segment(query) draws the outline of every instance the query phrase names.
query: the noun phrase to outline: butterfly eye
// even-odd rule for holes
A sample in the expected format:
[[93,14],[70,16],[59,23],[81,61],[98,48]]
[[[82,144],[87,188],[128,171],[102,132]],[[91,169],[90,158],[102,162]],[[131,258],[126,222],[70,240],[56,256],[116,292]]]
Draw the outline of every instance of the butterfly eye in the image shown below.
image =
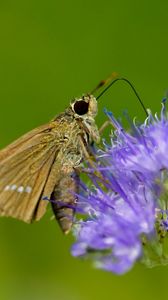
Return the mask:
[[89,103],[86,102],[82,100],[80,101],[76,101],[74,105],[74,109],[75,113],[77,113],[79,115],[83,115],[87,113],[88,111]]

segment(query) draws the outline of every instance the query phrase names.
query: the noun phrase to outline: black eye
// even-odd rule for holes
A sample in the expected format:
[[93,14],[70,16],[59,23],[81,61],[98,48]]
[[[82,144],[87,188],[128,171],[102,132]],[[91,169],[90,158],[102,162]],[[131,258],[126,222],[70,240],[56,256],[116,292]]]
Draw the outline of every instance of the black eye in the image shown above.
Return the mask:
[[74,105],[74,109],[75,113],[77,113],[79,115],[83,115],[87,113],[88,111],[88,109],[89,103],[86,102],[82,100],[80,101],[76,101]]

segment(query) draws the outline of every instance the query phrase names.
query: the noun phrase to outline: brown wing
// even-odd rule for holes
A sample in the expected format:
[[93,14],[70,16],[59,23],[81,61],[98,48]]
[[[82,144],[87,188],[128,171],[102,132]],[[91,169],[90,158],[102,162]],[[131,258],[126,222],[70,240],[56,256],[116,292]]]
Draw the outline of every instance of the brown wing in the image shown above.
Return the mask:
[[59,152],[59,145],[56,138],[56,133],[52,131],[52,127],[56,127],[56,122],[44,125],[28,133],[4,149],[0,151],[0,216],[9,216],[20,219],[28,223],[34,220],[39,220],[45,212],[48,201],[42,200],[43,196],[50,196],[56,183],[56,179],[52,172],[56,171],[53,167],[56,160],[57,153]]

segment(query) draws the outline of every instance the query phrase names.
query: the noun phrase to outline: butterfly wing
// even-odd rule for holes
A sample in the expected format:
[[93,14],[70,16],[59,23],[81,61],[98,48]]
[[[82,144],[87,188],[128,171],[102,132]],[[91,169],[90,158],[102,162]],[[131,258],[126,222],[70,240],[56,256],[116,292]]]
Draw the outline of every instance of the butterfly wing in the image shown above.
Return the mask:
[[[45,191],[49,195],[51,194],[56,183],[56,177],[50,176],[53,172],[53,166],[56,160],[57,155],[59,151],[59,144],[57,141],[56,130],[52,130],[58,126],[57,122],[52,122],[31,131],[4,149],[0,151],[0,216],[9,216],[20,219],[29,223],[34,220],[39,220],[45,212],[48,201],[42,200]],[[59,173],[57,173],[57,178]]]

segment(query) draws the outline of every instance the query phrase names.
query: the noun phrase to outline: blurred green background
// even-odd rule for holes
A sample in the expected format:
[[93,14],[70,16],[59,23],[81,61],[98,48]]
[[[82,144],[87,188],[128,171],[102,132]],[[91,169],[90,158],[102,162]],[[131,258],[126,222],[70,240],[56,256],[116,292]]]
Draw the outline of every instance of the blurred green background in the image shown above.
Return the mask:
[[[0,147],[4,146],[34,127],[46,122],[58,113],[64,110],[70,99],[94,88],[97,83],[115,71],[131,80],[136,87],[144,102],[146,107],[151,107],[153,111],[160,111],[160,103],[168,86],[167,72],[168,66],[167,51],[168,41],[168,26],[167,22],[168,4],[166,0],[157,1],[135,0],[126,1],[98,0],[45,1],[35,0],[16,1],[1,0],[0,5],[0,101],[1,105],[0,118]],[[55,222],[50,220],[49,212],[40,222],[30,225],[11,219],[0,219],[0,299],[59,299],[63,300],[108,299],[155,299],[167,297],[167,287],[168,267],[159,267],[150,270],[136,264],[131,272],[123,276],[118,276],[98,270],[93,269],[90,263],[81,261],[71,257],[69,250],[72,243],[72,236],[64,237]],[[123,110],[127,108],[132,118],[135,114],[140,119],[144,119],[144,113],[129,87],[125,83],[119,82],[100,100],[97,122],[100,126],[105,119],[102,109],[106,107],[114,112],[116,116],[121,115]]]

